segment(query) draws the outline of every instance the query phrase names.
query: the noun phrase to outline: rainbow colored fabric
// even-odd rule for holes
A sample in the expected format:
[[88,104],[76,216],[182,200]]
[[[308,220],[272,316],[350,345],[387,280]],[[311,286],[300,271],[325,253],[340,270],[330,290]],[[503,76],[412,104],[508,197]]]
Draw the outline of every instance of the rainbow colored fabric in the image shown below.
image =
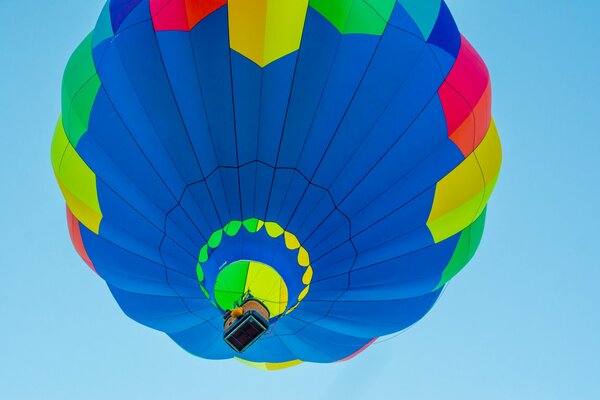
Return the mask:
[[[52,144],[52,165],[66,202],[70,236],[81,257],[106,283],[122,310],[135,321],[164,332],[188,352],[211,360],[237,357],[255,367],[274,369],[295,365],[302,361],[326,363],[352,358],[380,337],[408,328],[430,311],[445,284],[459,272],[473,256],[482,236],[487,203],[497,179],[501,162],[500,140],[491,116],[491,86],[485,64],[457,28],[445,2],[438,0],[111,0],[105,6],[94,29],[72,55],[64,74],[61,117]],[[247,290],[265,302],[271,313],[271,330],[246,352],[236,355],[222,340],[222,314]]]

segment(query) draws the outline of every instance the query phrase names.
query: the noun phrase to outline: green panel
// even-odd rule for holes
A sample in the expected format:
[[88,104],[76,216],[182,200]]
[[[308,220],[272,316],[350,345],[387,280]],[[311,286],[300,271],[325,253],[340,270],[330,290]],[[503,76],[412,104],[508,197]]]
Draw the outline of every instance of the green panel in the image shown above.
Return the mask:
[[252,233],[256,233],[258,231],[259,221],[257,218],[252,218],[244,221],[243,224],[248,231],[248,232]]
[[484,230],[487,207],[486,207],[478,218],[470,227],[471,243],[469,249],[467,262],[471,260],[475,254],[481,242]]
[[215,299],[219,306],[224,310],[228,310],[233,308],[236,301],[240,300],[244,293],[249,266],[249,261],[239,261],[231,264],[219,272],[214,287],[214,293]]
[[198,282],[202,283],[203,282],[205,277],[204,272],[200,263],[198,263],[196,269],[197,274]]
[[205,290],[204,286],[201,286],[201,289],[203,293],[207,299],[210,299],[210,295],[206,289]]
[[209,239],[208,244],[209,247],[214,248],[218,247],[220,244],[222,240],[223,234],[223,230],[219,230],[215,232],[214,232]]
[[207,261],[209,257],[208,250],[208,245],[204,245],[201,249],[199,253],[198,261],[201,263],[205,262]]
[[325,18],[329,21],[343,34],[352,34],[350,33],[381,35],[386,27],[394,7],[396,0],[311,0],[310,5]]
[[346,21],[350,12],[352,0],[311,0],[309,5],[318,12],[326,19],[336,27],[340,32],[344,33],[344,29]]
[[474,255],[481,241],[485,223],[486,210],[484,210],[478,219],[462,232],[458,243],[454,253],[448,265],[443,273],[440,281],[435,290],[438,290],[460,272],[468,263]]
[[233,236],[237,235],[237,234],[241,228],[243,222],[234,220],[234,221],[229,222],[224,228],[225,233],[229,236]]
[[63,79],[62,92],[62,111],[64,128],[73,147],[76,147],[78,142],[81,137],[87,130],[92,107],[101,84],[94,63],[92,53],[92,34],[89,34],[73,53],[66,67]]
[[441,0],[397,0],[415,22],[421,31],[426,41],[428,39],[437,21],[441,5]]

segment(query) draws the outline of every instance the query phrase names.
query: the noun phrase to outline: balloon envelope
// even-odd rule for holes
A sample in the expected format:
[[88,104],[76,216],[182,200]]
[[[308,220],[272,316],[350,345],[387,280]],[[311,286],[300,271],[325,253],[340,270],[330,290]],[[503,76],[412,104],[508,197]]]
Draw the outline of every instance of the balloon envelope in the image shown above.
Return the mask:
[[[400,331],[419,321],[432,307],[445,284],[472,258],[482,236],[486,206],[501,167],[500,141],[491,116],[491,89],[487,67],[458,29],[444,1],[437,0],[114,0],[107,2],[92,33],[86,37],[70,59],[64,75],[62,113],[52,144],[52,165],[66,201],[70,236],[81,257],[106,283],[122,310],[135,321],[164,332],[188,352],[209,359],[237,358],[264,370],[288,367],[303,361],[326,363],[352,358],[381,336]],[[223,315],[248,291],[269,308],[271,329],[243,354],[236,354],[223,340]]]

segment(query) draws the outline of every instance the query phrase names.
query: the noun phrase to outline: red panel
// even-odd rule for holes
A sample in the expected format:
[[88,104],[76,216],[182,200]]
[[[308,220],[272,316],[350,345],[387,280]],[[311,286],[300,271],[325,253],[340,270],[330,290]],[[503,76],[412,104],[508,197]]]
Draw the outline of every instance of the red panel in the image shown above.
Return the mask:
[[350,360],[354,358],[364,351],[365,350],[377,340],[379,338],[374,338],[364,346],[356,352],[349,356],[343,359],[338,361],[338,362],[342,362]]
[[465,156],[471,154],[481,141],[489,128],[491,121],[491,89],[489,73],[483,61],[467,40],[463,37],[460,51],[454,66],[438,92],[443,106],[448,127],[448,134],[450,138],[460,149]]
[[212,13],[226,4],[228,0],[206,0],[202,1],[194,0],[187,0],[188,25],[190,30],[206,17]]
[[70,237],[73,244],[77,252],[87,265],[95,272],[96,272],[95,268],[85,249],[81,235],[80,227],[80,223],[72,213],[67,206],[67,221]]
[[154,26],[156,31],[174,30],[185,31],[189,31],[203,19],[208,15],[225,5],[227,0],[150,0],[150,8]]

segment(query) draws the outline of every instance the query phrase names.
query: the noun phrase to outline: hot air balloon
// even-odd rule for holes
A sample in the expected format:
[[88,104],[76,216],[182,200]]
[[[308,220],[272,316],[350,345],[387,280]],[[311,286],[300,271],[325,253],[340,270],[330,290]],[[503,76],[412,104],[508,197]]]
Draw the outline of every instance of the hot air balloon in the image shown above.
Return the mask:
[[236,358],[257,368],[278,369],[305,362],[330,363],[352,358],[381,337],[399,332],[420,320],[431,309],[446,284],[470,261],[481,239],[488,202],[501,166],[501,145],[491,114],[491,82],[484,62],[460,32],[443,0],[111,0],[106,3],[95,27],[74,52],[67,65],[62,86],[62,113],[53,139],[51,156],[55,175],[67,205],[67,217],[71,240],[82,259],[103,279],[122,310],[135,321],[163,332],[189,353],[208,359]]

